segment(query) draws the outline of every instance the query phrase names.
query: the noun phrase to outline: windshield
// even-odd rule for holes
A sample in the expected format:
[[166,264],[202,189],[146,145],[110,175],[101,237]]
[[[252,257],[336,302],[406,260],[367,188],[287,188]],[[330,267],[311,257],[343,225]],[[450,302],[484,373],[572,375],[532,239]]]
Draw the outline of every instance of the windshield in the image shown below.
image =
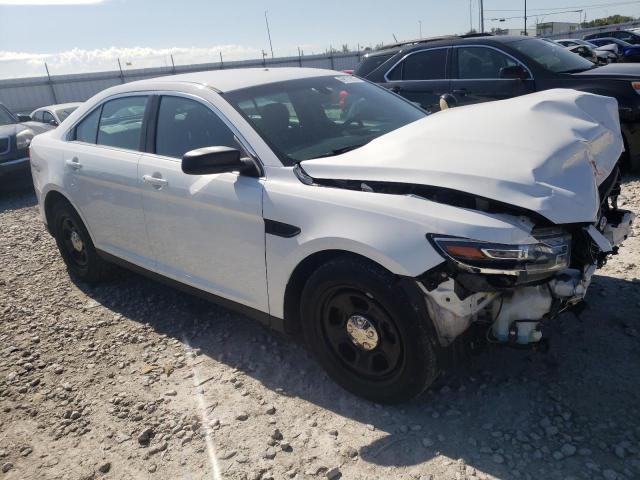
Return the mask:
[[543,41],[539,39],[525,39],[512,42],[510,46],[525,55],[544,68],[555,73],[571,73],[583,71],[596,67],[592,62],[572,52],[557,44]]
[[0,105],[0,125],[7,125],[17,123],[17,121],[9,111],[2,105]]
[[77,109],[77,107],[69,107],[67,108],[59,109],[55,112],[60,122],[64,121],[71,113]]
[[278,156],[284,165],[290,166],[304,160],[337,155],[364,145],[372,140],[426,116],[425,112],[386,90],[356,77],[348,75],[325,76],[281,82],[253,87],[223,94],[227,101],[244,116]]

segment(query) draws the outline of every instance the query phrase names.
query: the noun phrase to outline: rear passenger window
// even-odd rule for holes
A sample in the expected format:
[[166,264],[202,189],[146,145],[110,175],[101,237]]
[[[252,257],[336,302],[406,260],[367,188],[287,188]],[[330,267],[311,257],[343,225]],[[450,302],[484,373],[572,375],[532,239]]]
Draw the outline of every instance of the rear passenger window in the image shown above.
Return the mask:
[[147,100],[147,96],[133,96],[116,99],[106,102],[103,106],[98,129],[97,143],[101,145],[109,146],[131,150],[140,150],[142,126]]
[[155,154],[177,158],[181,158],[186,152],[203,147],[218,146],[225,146],[235,148],[240,148],[232,131],[227,126],[211,109],[200,103],[190,99],[180,97],[162,96],[160,103],[157,122]]
[[403,80],[431,80],[446,79],[447,49],[443,48],[420,52],[409,55],[403,63]]
[[96,144],[97,131],[101,108],[98,107],[81,121],[76,127],[74,140],[82,142]]

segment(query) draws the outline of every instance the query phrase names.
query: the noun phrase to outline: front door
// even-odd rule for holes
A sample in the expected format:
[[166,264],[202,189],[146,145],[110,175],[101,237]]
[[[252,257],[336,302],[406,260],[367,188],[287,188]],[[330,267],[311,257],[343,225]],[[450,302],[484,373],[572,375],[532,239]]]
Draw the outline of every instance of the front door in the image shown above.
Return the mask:
[[268,312],[265,257],[265,233],[262,211],[263,184],[261,179],[233,173],[205,175],[187,175],[181,171],[181,158],[186,151],[209,146],[241,147],[230,129],[208,105],[190,98],[179,96],[161,96],[159,104],[153,153],[144,154],[140,160],[139,177],[143,185],[143,202],[146,225],[152,250],[156,261],[156,270],[171,278],[233,301]]
[[65,189],[70,193],[88,228],[97,247],[110,253],[143,266],[149,266],[151,261],[142,208],[142,196],[137,171],[141,148],[143,119],[148,96],[126,96],[108,101],[88,114],[74,129],[72,139],[75,144],[73,149],[66,149],[62,156],[68,173],[65,177]]
[[465,105],[510,98],[534,92],[534,82],[532,78],[527,79],[503,78],[502,74],[503,68],[522,66],[514,58],[494,48],[483,46],[466,46],[454,48],[453,77],[451,84],[451,93],[456,97],[459,105]]

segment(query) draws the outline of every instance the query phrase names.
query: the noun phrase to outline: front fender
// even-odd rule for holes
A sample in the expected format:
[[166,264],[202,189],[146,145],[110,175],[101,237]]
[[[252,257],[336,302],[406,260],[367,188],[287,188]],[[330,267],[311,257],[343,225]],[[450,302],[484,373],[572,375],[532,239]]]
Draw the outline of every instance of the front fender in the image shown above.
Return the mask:
[[298,180],[293,181],[266,181],[264,190],[263,215],[265,219],[292,225],[300,233],[290,238],[267,233],[265,240],[270,313],[273,317],[283,318],[286,286],[297,266],[308,257],[320,252],[337,250],[356,254],[375,262],[395,275],[416,277],[444,261],[427,240],[426,233],[439,233],[502,243],[518,243],[530,241],[530,228],[526,231],[514,219],[436,203],[420,198],[404,195],[389,195],[301,184]]

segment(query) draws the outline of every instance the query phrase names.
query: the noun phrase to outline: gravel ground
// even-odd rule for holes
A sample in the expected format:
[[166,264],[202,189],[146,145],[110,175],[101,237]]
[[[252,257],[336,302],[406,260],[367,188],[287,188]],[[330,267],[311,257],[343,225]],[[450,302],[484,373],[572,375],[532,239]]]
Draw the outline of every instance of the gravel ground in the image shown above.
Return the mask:
[[[54,243],[39,220],[33,191],[1,189],[0,205],[0,479],[318,479],[473,479],[477,478],[532,479],[640,479],[640,227],[596,278],[581,317],[565,313],[550,326],[551,351],[547,354],[496,348],[473,357],[469,364],[445,375],[437,385],[417,400],[399,407],[382,407],[351,396],[335,385],[296,341],[279,336],[249,319],[132,274],[94,289],[69,279]],[[640,179],[626,181],[622,204],[640,213]]]

